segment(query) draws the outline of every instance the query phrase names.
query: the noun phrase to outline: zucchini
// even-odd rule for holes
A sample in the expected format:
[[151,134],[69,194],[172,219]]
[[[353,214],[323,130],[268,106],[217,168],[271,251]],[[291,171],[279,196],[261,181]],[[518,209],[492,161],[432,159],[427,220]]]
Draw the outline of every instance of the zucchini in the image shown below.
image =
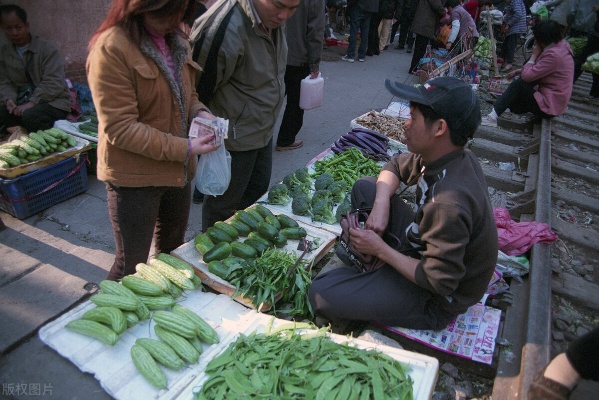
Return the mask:
[[269,240],[265,238],[260,234],[257,232],[251,232],[248,236],[249,239],[255,240],[260,242],[265,246],[269,248],[273,246],[273,243]]
[[273,239],[273,244],[278,248],[283,248],[287,243],[287,239],[285,235],[283,233],[279,232],[277,236]]
[[230,244],[226,242],[221,242],[214,246],[214,247],[204,254],[203,259],[204,263],[208,263],[214,260],[222,260],[227,257],[231,254],[232,249]]

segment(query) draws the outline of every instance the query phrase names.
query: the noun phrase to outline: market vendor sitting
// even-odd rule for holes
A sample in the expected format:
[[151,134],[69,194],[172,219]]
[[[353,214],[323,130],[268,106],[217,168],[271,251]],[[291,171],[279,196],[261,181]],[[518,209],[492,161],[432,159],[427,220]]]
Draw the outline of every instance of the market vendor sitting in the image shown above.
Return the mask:
[[[473,136],[481,120],[479,101],[469,85],[455,77],[433,78],[422,85],[412,86],[386,80],[386,85],[392,94],[410,101],[410,117],[405,124],[404,142],[410,152],[394,156],[383,168],[377,179],[365,177],[358,180],[352,188],[351,199],[353,208],[373,207],[363,229],[350,229],[351,243],[360,252],[376,256],[385,263],[382,267],[364,272],[352,267],[341,267],[322,273],[314,279],[309,294],[310,301],[316,315],[336,323],[346,320],[376,321],[387,325],[416,329],[442,330],[458,315],[480,301],[492,277],[498,254],[498,238],[486,181],[477,157],[464,146]],[[402,183],[408,186],[416,185],[415,211],[396,193]],[[384,232],[390,232],[400,239],[400,247],[389,246],[382,238]],[[347,252],[339,245],[338,257],[348,263]]]
[[537,116],[544,118],[550,118],[562,114],[566,109],[573,90],[574,62],[573,53],[568,43],[562,39],[558,22],[546,20],[540,22],[532,28],[535,42],[530,59],[522,68],[510,72],[507,76],[510,80],[517,75],[521,75],[511,83],[506,90],[494,103],[493,111],[482,119],[482,125],[496,127],[498,117],[509,108],[512,113],[519,114],[530,112]]
[[56,120],[64,119],[71,110],[71,100],[70,93],[65,80],[63,61],[56,47],[46,40],[30,34],[26,11],[19,6],[6,4],[0,6],[0,16],[1,26],[9,41],[0,48],[0,133],[4,133],[7,127],[20,125],[30,132],[51,128]]
[[472,49],[476,43],[479,35],[475,22],[471,15],[462,5],[463,1],[461,0],[447,0],[445,3],[445,8],[450,12],[451,26],[451,31],[445,49],[450,50],[458,43],[463,42],[464,49]]

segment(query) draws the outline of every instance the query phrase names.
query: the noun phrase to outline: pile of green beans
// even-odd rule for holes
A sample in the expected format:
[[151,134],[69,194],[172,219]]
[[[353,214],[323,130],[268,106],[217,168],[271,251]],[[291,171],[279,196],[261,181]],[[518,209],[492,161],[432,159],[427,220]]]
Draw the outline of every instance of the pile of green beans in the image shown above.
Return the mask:
[[327,172],[333,176],[335,181],[339,181],[344,180],[350,189],[359,178],[366,176],[372,176],[377,177],[381,170],[381,164],[366,157],[356,148],[351,148],[341,153],[336,154],[332,157],[322,159],[315,162],[314,167],[315,172],[312,176],[317,176]]
[[232,398],[299,399],[314,399],[318,400],[331,399],[413,399],[413,382],[410,376],[405,373],[409,368],[393,358],[377,351],[361,349],[344,344],[338,344],[329,339],[324,328],[315,333],[302,335],[296,333],[293,329],[305,324],[284,324],[291,325],[290,330],[276,329],[274,333],[259,334],[255,332],[247,336],[242,335],[219,356],[209,362],[205,370],[210,377],[201,388],[194,389],[195,398],[200,400]]

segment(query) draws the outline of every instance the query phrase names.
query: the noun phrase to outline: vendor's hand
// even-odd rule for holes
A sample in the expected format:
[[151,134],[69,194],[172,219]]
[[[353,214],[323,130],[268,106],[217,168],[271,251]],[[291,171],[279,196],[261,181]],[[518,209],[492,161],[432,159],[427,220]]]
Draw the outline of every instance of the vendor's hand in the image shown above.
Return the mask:
[[533,47],[530,59],[532,61],[537,61],[535,60],[539,57],[543,50],[542,46],[540,46],[536,41],[535,44]]
[[14,100],[10,99],[6,101],[5,104],[8,112],[12,114],[14,110],[17,106],[16,102]]
[[319,74],[319,73],[318,69],[317,71],[311,71],[310,76],[311,79],[315,79],[318,78]]
[[388,224],[389,218],[389,207],[377,207],[375,206],[370,213],[368,218],[365,224],[365,229],[371,230],[375,232],[380,236],[382,236],[386,229]]
[[446,46],[445,46],[447,50],[450,50],[452,45],[452,44],[451,42],[447,42]]
[[189,152],[193,155],[206,154],[215,150],[220,146],[214,146],[213,143],[215,136],[214,134],[210,135],[207,135],[189,139],[191,151]]
[[35,104],[31,102],[28,102],[26,103],[16,107],[13,111],[12,113],[17,116],[22,116],[24,112],[36,105]]
[[375,255],[379,250],[385,246],[388,246],[381,237],[377,233],[372,230],[366,229],[355,229],[351,228],[349,231],[351,239],[352,246],[357,250],[362,253],[366,254]]
[[507,79],[512,79],[518,75],[521,74],[521,69],[517,69],[510,72],[506,75]]
[[509,30],[509,25],[505,24],[503,25],[502,25],[501,29],[501,33],[507,33]]

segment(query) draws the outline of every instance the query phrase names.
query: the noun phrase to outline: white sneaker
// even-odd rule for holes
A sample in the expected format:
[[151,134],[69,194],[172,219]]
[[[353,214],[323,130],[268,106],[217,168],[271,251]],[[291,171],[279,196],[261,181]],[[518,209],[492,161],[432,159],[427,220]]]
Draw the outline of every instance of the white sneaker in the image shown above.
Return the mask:
[[363,58],[359,58],[358,60],[359,62],[363,62],[366,60]]
[[355,60],[352,58],[350,58],[346,55],[341,58],[341,59],[345,61],[347,61],[351,63],[353,63]]
[[486,126],[493,127],[497,127],[497,118],[494,118],[489,115],[486,115],[482,117],[482,120],[481,125]]

